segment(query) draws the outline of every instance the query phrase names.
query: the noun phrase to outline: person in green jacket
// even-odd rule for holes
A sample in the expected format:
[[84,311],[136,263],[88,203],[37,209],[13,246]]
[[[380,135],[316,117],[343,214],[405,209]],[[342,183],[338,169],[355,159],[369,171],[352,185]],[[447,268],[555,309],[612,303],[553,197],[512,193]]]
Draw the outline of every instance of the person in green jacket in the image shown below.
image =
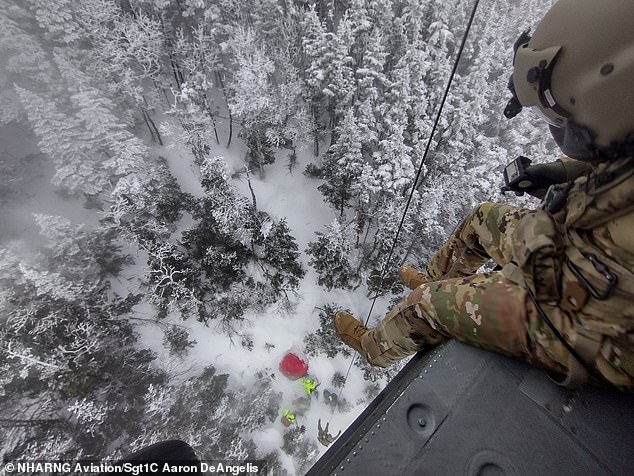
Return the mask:
[[312,395],[313,393],[319,385],[320,384],[318,380],[316,379],[312,379],[308,377],[303,377],[300,381],[307,395]]
[[286,426],[291,426],[296,421],[296,417],[294,413],[287,409],[283,409],[282,416],[281,420],[285,427]]

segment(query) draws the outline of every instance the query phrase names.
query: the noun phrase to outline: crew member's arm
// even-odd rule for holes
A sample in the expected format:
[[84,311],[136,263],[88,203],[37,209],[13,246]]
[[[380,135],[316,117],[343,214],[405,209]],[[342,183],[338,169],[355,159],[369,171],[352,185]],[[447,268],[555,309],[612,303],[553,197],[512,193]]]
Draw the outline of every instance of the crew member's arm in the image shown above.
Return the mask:
[[525,165],[521,174],[521,179],[516,181],[512,186],[507,186],[505,190],[511,190],[520,195],[526,193],[539,199],[543,199],[548,189],[551,185],[559,184],[571,181],[590,172],[593,167],[588,163],[576,160],[564,156],[556,161],[542,164],[535,164]]

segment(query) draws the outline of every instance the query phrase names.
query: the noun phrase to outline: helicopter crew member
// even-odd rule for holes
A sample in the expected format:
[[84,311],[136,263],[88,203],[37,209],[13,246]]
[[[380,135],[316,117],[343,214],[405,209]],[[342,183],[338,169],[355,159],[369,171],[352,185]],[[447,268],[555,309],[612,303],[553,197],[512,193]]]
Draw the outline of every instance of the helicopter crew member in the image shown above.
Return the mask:
[[[547,120],[556,143],[572,159],[539,166],[519,160],[506,167],[507,182],[511,190],[541,193],[545,179],[562,183],[550,187],[540,209],[532,210],[494,203],[483,203],[467,217],[427,265],[425,274],[404,266],[398,274],[414,290],[375,327],[369,329],[345,311],[336,312],[334,325],[342,340],[363,355],[373,365],[383,367],[451,337],[473,345],[515,357],[560,375],[564,384],[577,385],[589,379],[628,389],[634,388],[634,113],[634,3],[630,0],[559,0],[542,20],[531,38],[527,31],[516,41],[512,75],[509,87],[513,96],[504,113],[511,118],[524,107],[531,107]],[[478,268],[492,258],[502,270],[476,274]]]

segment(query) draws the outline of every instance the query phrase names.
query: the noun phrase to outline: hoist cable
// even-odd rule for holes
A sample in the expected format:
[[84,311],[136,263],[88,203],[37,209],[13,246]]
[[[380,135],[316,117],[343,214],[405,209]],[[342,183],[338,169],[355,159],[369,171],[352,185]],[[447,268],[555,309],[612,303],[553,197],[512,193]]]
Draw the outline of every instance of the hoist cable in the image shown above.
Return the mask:
[[[475,0],[473,8],[467,26],[463,35],[462,41],[448,81],[431,131],[426,146],[423,156],[420,163],[411,189],[396,233],[389,252],[388,257],[384,264],[381,274],[379,282],[382,283],[391,259],[401,231],[405,221],[409,207],[413,198],[415,190],[423,170],[424,165],[433,141],[441,116],[447,98],[469,34],[477,9],[480,0]],[[378,290],[375,295],[369,312],[364,324],[367,325],[377,299],[379,296]]]
[[[434,136],[438,127],[444,106],[447,98],[469,35],[476,13],[480,0],[475,0],[473,6],[458,52],[441,101],[420,163],[398,227],[389,251],[388,257],[383,266],[379,281],[382,284],[400,234],[406,218],[409,207],[413,198],[416,187],[422,173],[424,165],[433,141]],[[357,356],[355,353],[350,363],[341,388],[338,395],[339,400],[347,382],[348,376]],[[363,325],[367,326],[380,292],[378,290],[372,301],[371,306]]]

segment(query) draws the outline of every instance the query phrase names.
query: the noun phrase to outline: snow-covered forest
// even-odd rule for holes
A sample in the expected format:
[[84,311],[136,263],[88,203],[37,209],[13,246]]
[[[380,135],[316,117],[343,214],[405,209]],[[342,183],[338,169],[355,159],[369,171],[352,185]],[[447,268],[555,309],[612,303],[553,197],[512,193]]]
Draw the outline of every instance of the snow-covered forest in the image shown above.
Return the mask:
[[[380,294],[371,322],[381,319],[391,302],[405,295],[395,273],[403,262],[421,268],[471,207],[485,200],[511,201],[500,193],[502,166],[519,154],[541,161],[557,158],[544,126],[528,115],[508,122],[503,116],[515,38],[544,14],[552,0],[482,0],[419,182],[414,181],[473,3],[451,0],[0,0],[0,427],[0,456],[5,459],[117,459],[155,441],[179,437],[192,445],[203,459],[267,459],[270,475],[303,474],[324,450],[316,438],[319,418],[335,433],[346,428],[399,368],[375,370],[357,360],[344,380],[353,355],[336,337],[330,321],[335,310],[343,307],[365,320],[373,295]],[[278,363],[288,349],[307,355],[310,376],[321,382],[316,393],[307,396],[301,384],[280,374]],[[416,190],[390,263],[385,262],[411,189]],[[280,419],[285,408],[296,414],[296,422],[286,427]],[[340,396],[333,402],[322,397],[326,390]]]

